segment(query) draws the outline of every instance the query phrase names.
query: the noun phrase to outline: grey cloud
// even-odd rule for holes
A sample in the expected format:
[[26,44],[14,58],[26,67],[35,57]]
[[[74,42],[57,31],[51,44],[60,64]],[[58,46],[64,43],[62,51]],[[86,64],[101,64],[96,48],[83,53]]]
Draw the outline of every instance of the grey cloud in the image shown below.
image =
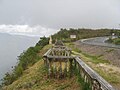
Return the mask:
[[44,26],[52,28],[57,28],[57,29],[62,27],[67,28],[72,27],[76,28],[80,27],[93,28],[101,28],[105,27],[112,28],[118,28],[118,26],[120,22],[120,11],[119,13],[120,7],[120,1],[118,0],[5,0],[1,2],[0,7],[0,24],[25,24],[34,25],[38,24]]

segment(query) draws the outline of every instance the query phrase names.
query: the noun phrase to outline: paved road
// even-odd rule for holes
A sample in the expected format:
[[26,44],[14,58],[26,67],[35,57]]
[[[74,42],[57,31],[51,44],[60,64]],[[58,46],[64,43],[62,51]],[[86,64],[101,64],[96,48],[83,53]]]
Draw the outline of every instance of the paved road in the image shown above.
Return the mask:
[[120,45],[110,44],[112,43],[108,43],[104,42],[110,37],[94,37],[96,38],[83,39],[79,41],[86,44],[95,45],[103,46],[115,48],[120,48]]

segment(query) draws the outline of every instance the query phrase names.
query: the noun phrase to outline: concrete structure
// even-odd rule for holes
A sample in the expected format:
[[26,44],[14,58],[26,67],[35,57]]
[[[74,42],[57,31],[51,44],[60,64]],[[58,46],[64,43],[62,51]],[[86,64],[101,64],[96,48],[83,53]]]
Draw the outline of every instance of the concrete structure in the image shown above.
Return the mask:
[[71,40],[72,39],[76,39],[76,35],[70,35]]
[[52,44],[52,37],[50,35],[49,44]]

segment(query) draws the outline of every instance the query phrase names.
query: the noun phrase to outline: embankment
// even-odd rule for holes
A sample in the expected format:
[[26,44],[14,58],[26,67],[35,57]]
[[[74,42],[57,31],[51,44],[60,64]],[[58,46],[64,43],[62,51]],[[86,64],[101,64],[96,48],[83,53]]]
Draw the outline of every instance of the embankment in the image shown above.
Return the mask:
[[120,67],[120,49],[107,47],[100,46],[94,45],[89,45],[78,41],[74,43],[76,44],[75,45],[79,48],[80,48],[81,51],[90,55],[96,56],[100,56],[100,58],[106,60],[110,61],[110,63],[116,66]]

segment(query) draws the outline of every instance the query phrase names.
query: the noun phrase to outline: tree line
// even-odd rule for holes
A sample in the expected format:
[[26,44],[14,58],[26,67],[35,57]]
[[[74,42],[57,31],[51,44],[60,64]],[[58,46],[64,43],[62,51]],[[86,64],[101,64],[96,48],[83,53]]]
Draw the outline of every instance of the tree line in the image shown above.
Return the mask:
[[[68,29],[64,28],[66,29],[61,28],[59,32],[58,32],[53,35],[52,34],[53,42],[57,41],[56,40],[56,39],[61,40],[64,42],[68,42],[77,40],[85,38],[97,37],[106,36],[110,36],[113,31],[118,31],[120,30],[112,29],[83,29],[85,28],[81,29],[77,28],[79,29],[74,29],[72,28]],[[72,39],[71,40],[70,35],[76,35],[77,36],[76,39]]]

